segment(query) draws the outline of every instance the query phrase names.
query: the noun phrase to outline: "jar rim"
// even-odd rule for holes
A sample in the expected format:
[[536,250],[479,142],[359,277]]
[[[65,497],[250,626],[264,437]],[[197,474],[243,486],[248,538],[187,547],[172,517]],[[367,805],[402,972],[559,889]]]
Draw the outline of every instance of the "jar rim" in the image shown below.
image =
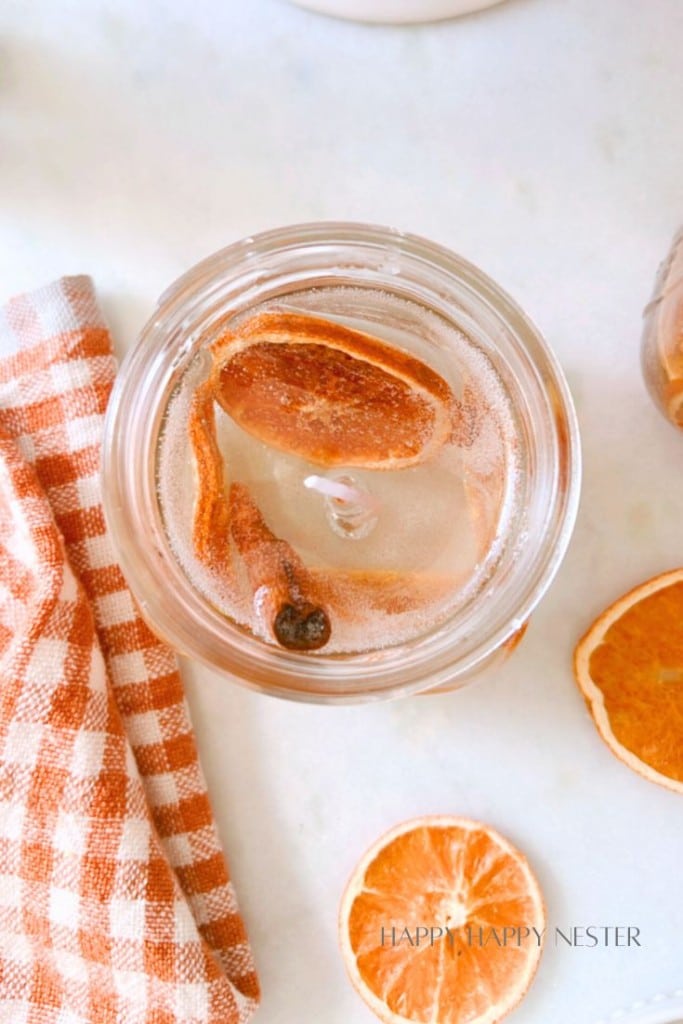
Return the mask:
[[[577,422],[569,390],[558,362],[534,324],[508,294],[478,268],[435,242],[394,229],[353,222],[316,222],[277,228],[239,241],[198,262],[169,287],[123,363],[107,411],[103,457],[105,513],[125,575],[150,625],[176,648],[230,674],[241,683],[293,699],[345,702],[419,691],[467,675],[522,627],[547,589],[567,549],[576,516],[580,485],[580,452]],[[192,313],[201,305],[224,302],[228,286],[233,300],[248,303],[268,275],[295,259],[322,254],[354,253],[357,261],[396,259],[401,274],[429,275],[438,289],[465,288],[470,300],[501,324],[526,356],[537,390],[547,398],[544,428],[553,435],[557,477],[542,536],[537,537],[532,571],[496,599],[489,611],[508,608],[481,633],[481,642],[460,636],[460,652],[456,651],[458,612],[425,638],[373,652],[325,656],[288,653],[245,634],[199,596],[177,565],[173,567],[158,538],[150,544],[145,521],[154,503],[155,484],[149,445],[160,416],[158,386],[192,349]]]

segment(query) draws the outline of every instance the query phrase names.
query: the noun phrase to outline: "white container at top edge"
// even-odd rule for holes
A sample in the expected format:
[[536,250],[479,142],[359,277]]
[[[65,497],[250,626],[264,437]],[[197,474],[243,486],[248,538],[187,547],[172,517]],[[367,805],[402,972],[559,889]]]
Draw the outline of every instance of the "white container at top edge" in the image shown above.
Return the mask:
[[447,19],[497,5],[504,0],[293,0],[297,5],[329,15],[354,20],[379,23],[414,23]]

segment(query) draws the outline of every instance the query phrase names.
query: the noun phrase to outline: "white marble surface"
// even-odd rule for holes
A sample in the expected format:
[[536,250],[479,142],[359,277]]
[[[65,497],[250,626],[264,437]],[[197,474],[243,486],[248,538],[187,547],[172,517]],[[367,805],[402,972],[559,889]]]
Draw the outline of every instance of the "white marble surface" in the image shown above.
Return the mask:
[[290,222],[322,218],[366,219],[420,232],[463,253],[499,280],[531,313],[556,349],[574,390],[584,437],[585,484],[578,526],[567,560],[514,659],[492,677],[456,695],[340,709],[292,705],[245,692],[208,671],[187,665],[188,689],[206,770],[265,991],[258,1024],[369,1024],[373,1018],[348,985],[336,946],[336,907],[349,870],[374,837],[403,818],[436,811],[474,816],[494,824],[528,853],[543,885],[552,924],[631,924],[642,928],[642,949],[547,949],[535,986],[513,1018],[519,1024],[586,1024],[636,999],[683,986],[683,801],[641,780],[612,757],[597,737],[572,681],[570,655],[574,641],[600,609],[623,589],[682,561],[683,439],[654,412],[641,383],[638,360],[640,317],[657,263],[683,213],[683,4],[675,0],[515,0],[461,21],[421,28],[374,28],[329,20],[277,0],[116,0],[5,0],[0,11],[0,283],[6,295],[60,274],[85,271],[94,275],[121,352],[127,350],[163,287],[198,258],[246,234]]

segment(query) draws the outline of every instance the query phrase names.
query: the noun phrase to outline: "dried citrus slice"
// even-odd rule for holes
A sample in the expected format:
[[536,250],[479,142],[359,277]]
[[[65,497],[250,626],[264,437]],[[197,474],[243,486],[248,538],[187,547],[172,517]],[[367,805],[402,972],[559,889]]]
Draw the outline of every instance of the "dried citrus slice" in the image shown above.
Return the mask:
[[393,1024],[409,1021],[430,1024],[494,1024],[519,1003],[529,987],[539,961],[546,917],[540,888],[523,855],[493,829],[468,819],[435,815],[403,823],[379,840],[366,854],[354,872],[342,900],[340,915],[340,944],[350,978],[364,1000],[383,1021]]
[[370,335],[322,318],[289,313],[264,312],[241,324],[236,332],[223,335],[212,347],[214,398],[244,430],[271,446],[323,466],[358,466],[368,469],[395,469],[417,464],[433,456],[454,433],[461,410],[446,380],[421,360]]
[[678,792],[683,792],[683,606],[683,568],[650,579],[620,598],[600,616],[576,647],[574,664],[576,678],[600,734],[616,756],[648,779]]
[[196,554],[204,564],[221,571],[227,579],[233,572],[229,557],[229,523],[228,504],[225,497],[225,485],[222,458],[216,438],[213,396],[212,387],[206,382],[197,388],[193,396],[188,419],[188,433],[193,457],[195,496],[193,515],[193,542]]

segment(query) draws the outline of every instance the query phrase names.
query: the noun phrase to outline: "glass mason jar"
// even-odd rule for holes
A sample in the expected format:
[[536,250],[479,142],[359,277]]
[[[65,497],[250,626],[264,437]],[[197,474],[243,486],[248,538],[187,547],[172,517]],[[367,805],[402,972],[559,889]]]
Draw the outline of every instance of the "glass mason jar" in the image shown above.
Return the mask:
[[[303,700],[348,702],[456,687],[513,646],[561,563],[574,525],[580,486],[580,453],[576,418],[564,377],[543,338],[518,306],[480,270],[440,246],[396,230],[354,223],[315,223],[274,230],[229,246],[192,268],[163,294],[153,315],[121,367],[107,413],[102,471],[105,512],[124,573],[148,623],[171,646],[262,692]],[[360,473],[391,507],[370,539],[343,541],[319,532],[320,544],[346,544],[352,578],[365,580],[363,560],[392,528],[405,543],[405,557],[417,565],[428,550],[437,573],[412,579],[438,578],[441,550],[459,554],[466,531],[476,552],[447,611],[378,640],[361,622],[355,649],[292,650],[278,646],[220,607],[220,602],[197,581],[174,540],[170,499],[164,492],[166,478],[179,503],[192,503],[192,477],[184,477],[191,447],[176,444],[170,475],[163,454],[176,399],[192,375],[206,378],[207,345],[226,329],[263,309],[292,310],[366,328],[401,350],[417,344],[421,356],[453,381],[453,390],[463,389],[462,359],[470,360],[477,432],[490,441],[451,453],[463,504],[449,515],[448,492],[438,463],[406,469]],[[282,531],[292,530],[305,549],[308,527],[297,522],[310,501],[329,502],[329,497],[305,491],[311,480],[296,460],[274,461],[273,480],[259,478],[270,471],[268,446],[244,435],[250,453],[240,464]],[[280,472],[288,474],[288,499],[276,497]],[[324,517],[313,510],[317,529],[325,531]],[[498,401],[503,411],[497,420],[492,409]],[[376,579],[396,579],[373,569]]]
[[655,403],[665,416],[677,427],[683,428],[683,229],[675,237],[669,253],[660,266],[656,277],[653,296],[644,313],[644,325],[641,354],[643,375],[649,391]]

